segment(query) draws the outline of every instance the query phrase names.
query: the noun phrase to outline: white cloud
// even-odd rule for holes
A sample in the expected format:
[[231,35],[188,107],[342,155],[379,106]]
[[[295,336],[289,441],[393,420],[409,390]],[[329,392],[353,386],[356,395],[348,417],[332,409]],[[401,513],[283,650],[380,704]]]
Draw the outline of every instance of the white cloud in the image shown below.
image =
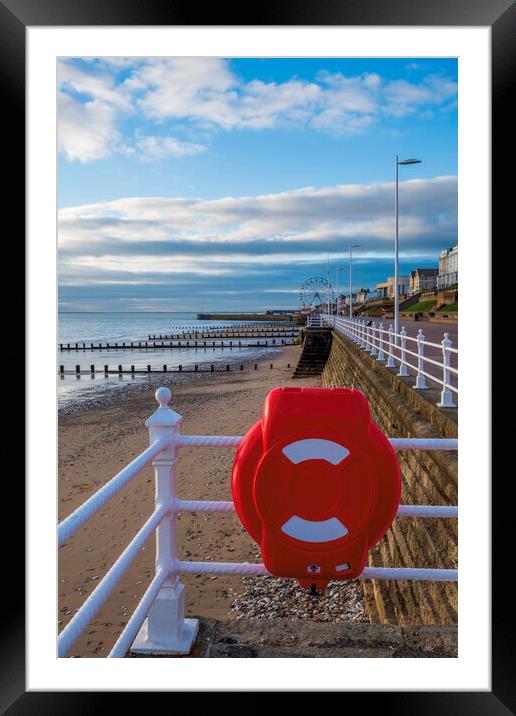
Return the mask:
[[179,158],[198,154],[206,150],[206,146],[190,142],[182,141],[176,138],[169,136],[154,136],[156,135],[142,136],[137,135],[135,142],[135,147],[139,158],[144,161],[149,161],[158,160],[170,156]]
[[[228,197],[216,200],[188,199],[161,197],[136,197],[64,209],[59,212],[59,245],[62,276],[68,281],[83,280],[85,268],[97,283],[104,274],[109,281],[117,280],[117,272],[135,275],[141,272],[152,274],[234,275],[242,270],[255,271],[257,263],[271,268],[288,267],[293,261],[307,263],[322,260],[328,251],[344,256],[350,240],[357,240],[362,245],[356,252],[356,258],[379,258],[391,255],[394,230],[393,203],[393,184],[347,185],[317,189],[312,188],[252,197]],[[400,233],[403,256],[437,256],[440,249],[456,241],[457,221],[457,177],[439,177],[432,180],[403,181],[400,186]]]
[[[234,74],[227,59],[209,57],[193,58],[136,59],[131,63],[125,58],[107,58],[88,62],[81,68],[66,60],[59,64],[60,103],[60,126],[67,135],[59,141],[68,158],[89,161],[104,156],[111,151],[125,151],[141,157],[138,144],[147,141],[150,159],[198,154],[202,145],[167,136],[159,138],[153,133],[145,140],[124,137],[123,146],[117,133],[116,121],[127,114],[143,123],[189,122],[192,129],[261,130],[290,125],[311,127],[316,130],[346,135],[367,131],[383,116],[394,120],[418,112],[423,116],[431,110],[449,111],[456,101],[457,84],[443,77],[429,75],[418,83],[401,80],[387,80],[374,73],[346,77],[341,73],[320,72],[313,82],[292,78],[283,82],[243,81]],[[81,138],[76,142],[73,137],[75,126]]]
[[225,60],[217,58],[168,58],[153,60],[136,67],[130,78],[123,83],[124,88],[135,95],[137,107],[149,117],[155,119],[191,117],[203,122],[229,128],[234,124],[232,105],[237,98],[233,88],[236,83]]
[[83,71],[68,62],[60,61],[58,64],[58,84],[61,90],[71,90],[76,93],[83,94],[123,110],[130,110],[130,98],[120,91],[120,87],[115,87],[115,81],[112,75],[105,71],[100,74]]
[[113,107],[95,99],[82,104],[61,91],[58,97],[58,147],[71,161],[76,160],[87,162],[103,158],[110,154],[119,142],[120,136],[115,127],[115,111]]

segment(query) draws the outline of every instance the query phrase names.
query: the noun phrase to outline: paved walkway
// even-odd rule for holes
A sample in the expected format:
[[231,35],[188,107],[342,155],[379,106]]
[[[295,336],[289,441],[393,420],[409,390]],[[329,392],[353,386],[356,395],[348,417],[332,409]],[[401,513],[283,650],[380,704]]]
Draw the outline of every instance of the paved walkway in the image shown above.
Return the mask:
[[[332,658],[457,658],[457,627],[453,625],[412,625],[405,627],[388,624],[358,624],[342,622],[324,623],[300,619],[263,619],[249,618],[238,620],[220,620],[201,618],[199,633],[190,656],[194,658]],[[129,654],[129,658],[149,658]]]

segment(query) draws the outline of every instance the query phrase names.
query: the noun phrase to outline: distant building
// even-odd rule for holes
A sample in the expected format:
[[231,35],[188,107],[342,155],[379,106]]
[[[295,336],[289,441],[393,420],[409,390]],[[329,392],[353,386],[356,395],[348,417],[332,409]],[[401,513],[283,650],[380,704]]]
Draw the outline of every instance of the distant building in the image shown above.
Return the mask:
[[439,270],[437,278],[437,289],[445,289],[455,287],[458,285],[458,244],[448,249],[446,249],[441,252],[439,258]]
[[437,288],[437,279],[439,271],[437,268],[419,268],[410,272],[409,283],[409,293],[412,294],[418,293],[425,290],[431,290]]
[[[360,289],[360,290],[352,294],[352,298],[353,304],[362,303],[366,302],[367,294],[369,293],[369,289]],[[344,305],[349,306],[349,295],[344,296]]]
[[358,303],[365,303],[367,299],[367,295],[369,294],[369,289],[365,289],[361,288],[358,292],[357,290],[356,297],[353,299]]
[[[394,299],[395,293],[394,285],[395,286],[394,277],[388,277],[387,282],[376,285],[377,298]],[[409,287],[409,276],[398,276],[398,290],[399,294],[404,294],[408,293]]]

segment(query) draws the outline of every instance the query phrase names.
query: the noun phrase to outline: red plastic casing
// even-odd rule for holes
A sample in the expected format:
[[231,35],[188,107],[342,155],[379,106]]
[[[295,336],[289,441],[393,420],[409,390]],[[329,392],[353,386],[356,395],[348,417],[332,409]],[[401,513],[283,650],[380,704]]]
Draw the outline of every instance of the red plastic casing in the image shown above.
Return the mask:
[[347,580],[359,577],[365,565],[368,551],[385,533],[395,517],[399,504],[401,485],[398,461],[389,441],[371,418],[368,401],[362,393],[354,389],[288,388],[271,390],[265,401],[261,418],[244,437],[235,456],[232,474],[232,492],[236,511],[244,527],[260,546],[265,567],[272,575],[297,578],[301,586],[324,588],[330,580]]

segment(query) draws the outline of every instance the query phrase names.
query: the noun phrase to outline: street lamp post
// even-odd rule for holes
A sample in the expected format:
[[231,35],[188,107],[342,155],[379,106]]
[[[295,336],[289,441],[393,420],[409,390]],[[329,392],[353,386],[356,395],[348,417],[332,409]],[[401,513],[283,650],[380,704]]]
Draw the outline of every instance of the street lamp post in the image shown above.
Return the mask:
[[338,277],[339,272],[345,270],[345,269],[341,267],[336,269],[336,291],[337,295],[336,302],[336,314],[338,317],[339,313],[339,275]]
[[352,248],[359,247],[360,245],[350,243],[349,248],[349,273],[350,291],[349,302],[350,300],[349,309],[349,318],[352,319],[352,262]]
[[327,260],[327,309],[328,317],[330,314],[330,299],[331,285],[330,278],[329,259],[329,255],[328,253]]
[[395,341],[397,345],[397,336],[399,333],[399,288],[398,283],[399,279],[398,274],[398,247],[399,243],[398,226],[398,169],[399,165],[407,165],[421,163],[421,160],[417,159],[407,159],[399,162],[399,155],[396,155],[395,170],[395,241],[394,292],[394,325]]

